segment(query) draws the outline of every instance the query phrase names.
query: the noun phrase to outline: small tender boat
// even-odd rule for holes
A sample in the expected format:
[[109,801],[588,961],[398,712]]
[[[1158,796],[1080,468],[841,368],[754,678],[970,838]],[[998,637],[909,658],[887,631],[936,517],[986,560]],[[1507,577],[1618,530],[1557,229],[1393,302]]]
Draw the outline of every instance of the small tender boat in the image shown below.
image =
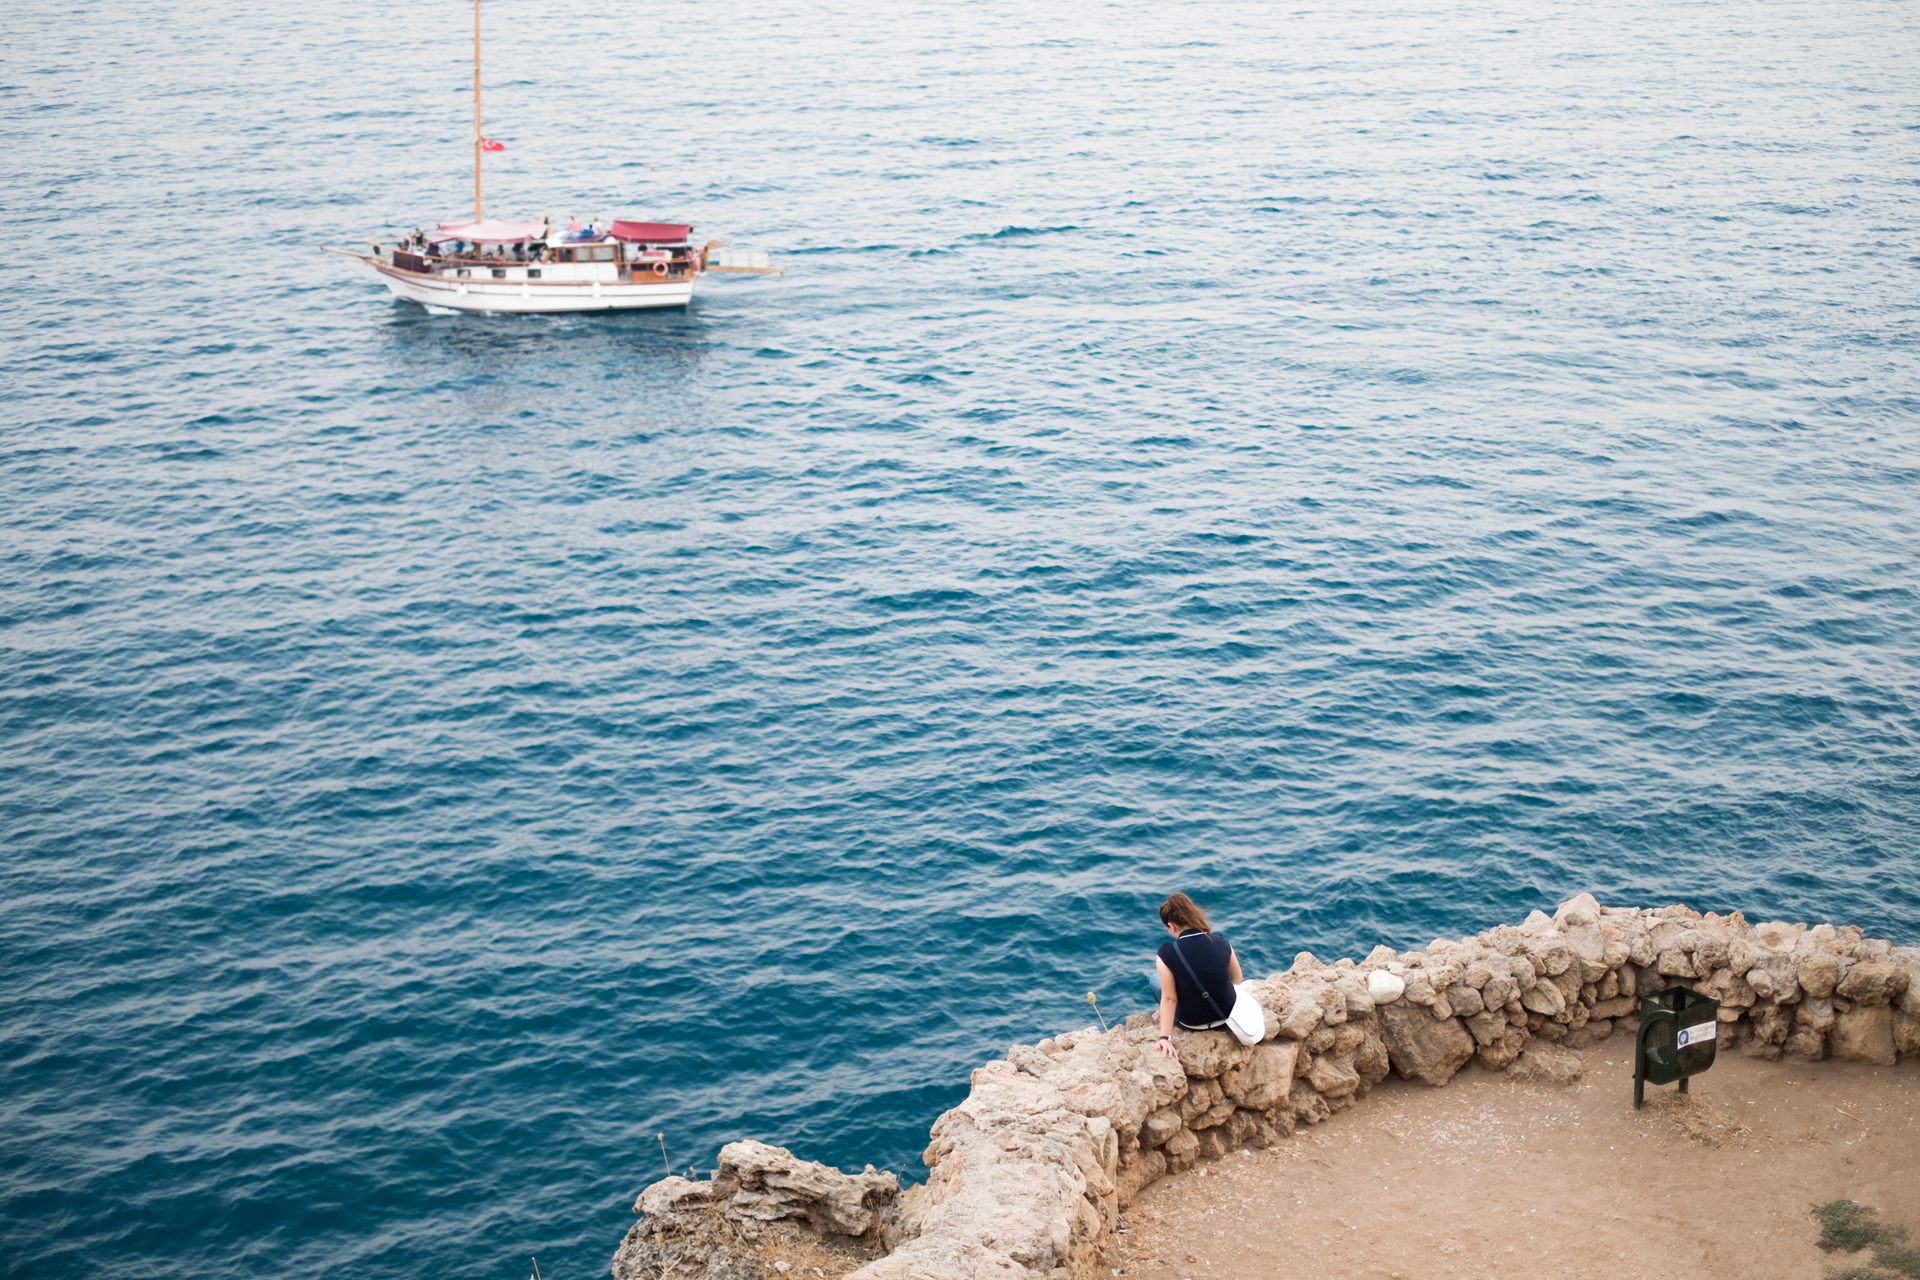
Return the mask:
[[694,248],[691,225],[614,219],[609,227],[553,233],[549,222],[486,220],[483,205],[483,156],[506,148],[482,132],[480,61],[480,0],[474,0],[474,214],[472,222],[438,225],[434,233],[418,233],[395,246],[369,240],[369,253],[328,247],[328,251],[360,259],[381,276],[393,295],[425,305],[461,311],[504,313],[545,313],[685,306],[691,300],[695,279],[704,271],[746,274],[782,274],[762,255],[723,255],[710,261],[709,254],[725,244],[715,240]]

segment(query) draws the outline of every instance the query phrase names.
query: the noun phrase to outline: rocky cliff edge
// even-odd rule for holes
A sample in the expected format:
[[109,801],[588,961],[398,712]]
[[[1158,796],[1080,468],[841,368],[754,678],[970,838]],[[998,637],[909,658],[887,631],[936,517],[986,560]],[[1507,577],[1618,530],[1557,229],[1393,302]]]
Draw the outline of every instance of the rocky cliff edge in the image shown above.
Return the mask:
[[1092,1280],[1105,1265],[1120,1213],[1149,1181],[1238,1149],[1269,1146],[1358,1103],[1390,1072],[1440,1087],[1469,1062],[1539,1081],[1569,1083],[1581,1074],[1577,1050],[1607,1037],[1615,1019],[1634,1017],[1639,995],[1682,984],[1719,998],[1718,1051],[1806,1062],[1832,1057],[1887,1065],[1920,1056],[1920,949],[1864,937],[1861,928],[1748,921],[1685,908],[1605,908],[1583,893],[1554,913],[1406,953],[1379,946],[1363,960],[1325,964],[1302,952],[1288,970],[1250,984],[1266,1015],[1266,1039],[1246,1047],[1222,1031],[1178,1034],[1179,1062],[1155,1054],[1156,1027],[1144,1013],[1105,1032],[1089,1028],[1022,1046],[972,1072],[969,1097],[933,1123],[926,1184],[902,1190],[892,1173],[845,1174],[755,1141],[728,1144],[710,1181],[671,1177],[646,1188],[634,1208],[641,1216],[612,1260],[614,1280],[840,1280]]

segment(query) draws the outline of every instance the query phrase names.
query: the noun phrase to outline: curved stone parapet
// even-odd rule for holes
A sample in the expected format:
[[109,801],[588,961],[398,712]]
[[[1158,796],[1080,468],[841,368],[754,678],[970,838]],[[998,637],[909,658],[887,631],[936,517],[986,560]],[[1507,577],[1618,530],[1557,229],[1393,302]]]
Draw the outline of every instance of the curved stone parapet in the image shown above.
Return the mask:
[[1268,1146],[1359,1103],[1390,1072],[1439,1087],[1470,1062],[1527,1079],[1566,1083],[1580,1074],[1575,1050],[1607,1038],[1616,1019],[1634,1018],[1639,995],[1681,984],[1719,999],[1719,1048],[1770,1060],[1840,1058],[1886,1065],[1920,1053],[1920,947],[1897,947],[1853,927],[1749,922],[1686,908],[1605,908],[1583,893],[1555,912],[1412,952],[1377,946],[1364,960],[1325,964],[1303,951],[1288,970],[1249,984],[1266,1015],[1266,1039],[1246,1047],[1224,1031],[1178,1034],[1179,1061],[1159,1057],[1152,1015],[1140,1014],[1105,1032],[1092,1027],[1022,1046],[973,1071],[968,1099],[935,1120],[925,1158],[929,1181],[901,1192],[892,1174],[845,1175],[757,1143],[728,1144],[711,1182],[669,1178],[641,1193],[638,1222],[614,1259],[615,1280],[673,1277],[749,1280],[815,1272],[783,1256],[813,1246],[827,1280],[1089,1280],[1103,1270],[1119,1214],[1148,1182],[1238,1149]]

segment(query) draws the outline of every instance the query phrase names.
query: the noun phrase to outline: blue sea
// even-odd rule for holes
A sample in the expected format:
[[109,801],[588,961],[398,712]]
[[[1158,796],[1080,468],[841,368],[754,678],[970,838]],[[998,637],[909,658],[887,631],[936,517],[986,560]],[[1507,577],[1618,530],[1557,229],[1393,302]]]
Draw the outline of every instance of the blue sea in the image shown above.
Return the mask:
[[545,319],[435,315],[393,300],[363,266],[319,250],[471,216],[470,7],[18,2],[0,12],[0,169],[9,233],[0,419],[0,1273],[24,1277],[520,1280],[602,1276],[641,1186],[747,1136],[918,1180],[928,1125],[1008,1043],[1140,1009],[1161,896],[1184,888],[1212,910],[1254,973],[1478,930],[1572,896],[1842,923],[1920,943],[1920,13],[1886,0],[1521,3],[702,3],[486,6],[487,213],[678,220],[785,265],[785,277],[708,277],[686,311]]

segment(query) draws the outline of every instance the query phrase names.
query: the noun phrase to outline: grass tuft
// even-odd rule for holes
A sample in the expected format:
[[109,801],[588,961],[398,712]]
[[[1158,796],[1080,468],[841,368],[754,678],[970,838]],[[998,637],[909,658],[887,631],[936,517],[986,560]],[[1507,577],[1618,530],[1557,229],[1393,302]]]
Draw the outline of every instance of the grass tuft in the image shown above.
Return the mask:
[[1871,1247],[1874,1255],[1872,1265],[1829,1270],[1828,1280],[1920,1280],[1920,1248],[1903,1245],[1909,1233],[1904,1226],[1884,1226],[1875,1219],[1875,1210],[1850,1200],[1842,1199],[1814,1206],[1811,1211],[1823,1230],[1817,1246],[1827,1252],[1840,1251],[1850,1253]]

